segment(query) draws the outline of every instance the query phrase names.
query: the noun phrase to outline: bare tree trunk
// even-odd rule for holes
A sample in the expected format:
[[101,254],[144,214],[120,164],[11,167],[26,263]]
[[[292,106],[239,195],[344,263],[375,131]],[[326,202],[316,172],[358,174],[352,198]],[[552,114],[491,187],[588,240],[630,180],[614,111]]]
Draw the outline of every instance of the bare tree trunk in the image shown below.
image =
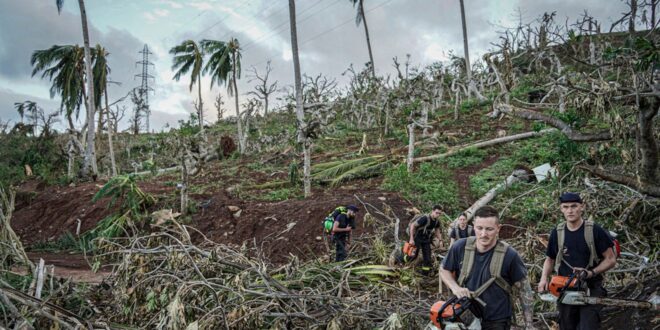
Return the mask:
[[105,108],[108,113],[106,117],[107,125],[106,124],[108,141],[109,150],[109,154],[111,162],[111,166],[112,176],[117,176],[117,171],[115,158],[113,145],[112,132],[113,131],[112,124],[109,113],[110,110],[109,105],[107,91],[107,81],[106,83],[104,96],[105,98]]
[[[201,91],[201,75],[202,74],[198,75],[198,84],[197,82],[198,88],[198,98],[199,102],[198,107],[198,116],[200,128],[200,130],[204,131],[204,124],[203,107],[203,103]],[[238,114],[238,109],[237,111],[237,116]]]
[[451,90],[455,92],[455,96],[454,115],[454,120],[458,120],[459,118],[459,114],[460,94],[460,89],[456,84],[456,80],[454,80],[453,82],[452,80]]
[[267,96],[264,100],[264,116],[268,114],[269,102],[268,98]]
[[470,206],[465,212],[468,221],[470,220],[478,209],[486,205],[491,201],[501,192],[505,190],[521,180],[521,179],[525,179],[528,174],[525,170],[514,170],[513,173],[506,178],[505,181],[500,183],[490,190],[483,196]]
[[629,33],[634,33],[635,31],[635,22],[637,14],[637,0],[630,0],[630,6],[631,10],[629,20],[629,25],[628,29]]
[[360,14],[362,17],[362,19],[365,31],[366,38],[368,49],[370,61],[370,65],[372,76],[374,79],[375,77],[375,65],[373,57],[368,28],[365,13],[364,11],[363,0],[359,0],[359,6]]
[[408,126],[409,143],[408,146],[407,167],[408,174],[413,172],[414,158],[414,149],[415,141],[414,130],[415,124],[411,122]]
[[651,3],[651,27],[652,29],[656,27],[657,22],[656,21],[656,7],[659,1],[657,0],[652,0]]
[[660,186],[646,181],[642,181],[637,178],[617,173],[611,173],[597,167],[593,166],[583,165],[577,166],[605,180],[625,185],[632,188],[637,190],[642,193],[650,195],[656,197],[660,197]]
[[311,194],[311,187],[310,168],[311,166],[309,145],[306,140],[308,139],[305,135],[306,125],[304,117],[304,113],[302,95],[302,90],[298,43],[297,40],[297,34],[295,4],[295,0],[289,0],[290,27],[291,31],[291,39],[294,68],[296,107],[296,115],[298,123],[298,143],[302,145],[303,149],[304,165],[304,196],[308,198]]
[[236,63],[236,49],[232,53],[232,58],[233,68],[232,73],[233,77],[232,82],[233,80],[233,85],[235,101],[236,112],[237,120],[237,127],[239,139],[239,151],[241,155],[245,153],[245,146],[241,137],[243,136],[243,132],[240,113],[239,102],[239,96],[237,87],[237,83],[236,70],[237,70]]
[[536,111],[503,104],[494,105],[495,112],[499,112],[512,115],[529,120],[540,120],[547,124],[560,129],[565,136],[574,141],[585,142],[589,142],[609,140],[612,138],[611,134],[609,130],[591,134],[584,134],[578,131],[574,131],[571,126],[561,120]]
[[181,204],[180,206],[182,215],[187,215],[188,209],[188,171],[186,161],[186,147],[182,142],[181,159],[181,176],[182,180],[181,195]]
[[428,135],[428,109],[429,105],[425,103],[422,106],[422,117],[423,131],[422,133],[423,137],[427,137]]
[[87,121],[88,125],[87,132],[87,138],[83,164],[81,174],[83,178],[89,177],[91,171],[95,176],[98,173],[96,161],[95,144],[95,123],[94,119],[95,115],[94,88],[94,82],[92,68],[87,21],[86,11],[85,9],[84,0],[78,0],[81,17],[84,42],[85,67],[87,83]]
[[[539,136],[555,131],[557,129],[552,128],[548,129],[545,129],[537,132],[535,131],[517,134],[475,143],[461,146],[454,147],[445,153],[415,158],[412,160],[415,162],[419,162],[443,158],[449,157],[462,151],[471,148],[481,148],[498,144]],[[409,158],[410,156],[410,148],[409,150]]]
[[467,80],[469,83],[472,79],[468,45],[467,32],[465,14],[464,4],[464,0],[459,0],[460,4],[461,15],[462,25],[462,29],[464,48],[465,65]]

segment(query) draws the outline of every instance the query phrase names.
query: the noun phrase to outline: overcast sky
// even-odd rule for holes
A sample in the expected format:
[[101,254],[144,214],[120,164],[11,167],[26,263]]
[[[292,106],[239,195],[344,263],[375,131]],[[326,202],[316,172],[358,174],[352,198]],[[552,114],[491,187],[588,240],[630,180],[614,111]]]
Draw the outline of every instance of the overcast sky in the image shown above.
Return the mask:
[[[189,75],[178,82],[172,80],[172,58],[168,53],[169,49],[185,40],[215,39],[225,41],[234,36],[241,43],[243,73],[238,87],[242,102],[254,85],[248,82],[248,68],[254,66],[262,73],[268,60],[272,61],[272,77],[281,86],[292,85],[293,79],[287,0],[86,0],[91,45],[101,43],[110,53],[111,80],[122,84],[110,87],[110,102],[125,95],[131,89],[140,85],[140,79],[134,76],[142,70],[135,62],[141,60],[140,51],[146,43],[152,52],[150,72],[155,78],[151,85],[155,91],[150,97],[152,128],[159,130],[167,123],[173,125],[193,112],[193,101],[197,99],[196,88],[189,92]],[[48,111],[59,109],[59,96],[51,99],[49,93],[50,82],[37,76],[31,77],[30,55],[36,50],[45,49],[57,44],[82,44],[81,25],[77,0],[66,0],[64,10],[58,15],[54,0],[0,0],[0,120],[19,120],[13,103],[32,99]],[[459,0],[365,0],[365,8],[377,73],[384,75],[393,72],[392,57],[404,58],[409,53],[415,66],[446,60],[450,51],[463,55]],[[349,0],[297,0],[298,35],[302,72],[308,75],[324,74],[343,82],[342,74],[351,64],[360,69],[369,60],[363,28],[355,25],[356,10]],[[545,12],[557,11],[557,21],[574,21],[586,10],[606,27],[619,18],[627,6],[620,0],[465,0],[470,52],[473,61],[490,48],[502,26],[516,26],[520,12],[524,23],[532,22]],[[210,88],[210,77],[201,80],[207,120],[214,121],[217,116],[213,102],[217,93],[225,93],[225,86]],[[233,100],[225,100],[228,113],[235,114]]]

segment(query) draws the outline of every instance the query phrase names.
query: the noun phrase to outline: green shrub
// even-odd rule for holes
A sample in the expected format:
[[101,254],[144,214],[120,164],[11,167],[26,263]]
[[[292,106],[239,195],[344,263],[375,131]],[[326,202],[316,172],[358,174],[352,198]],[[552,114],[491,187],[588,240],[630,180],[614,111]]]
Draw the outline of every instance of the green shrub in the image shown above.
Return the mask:
[[462,168],[478,164],[482,162],[488,153],[482,149],[473,148],[469,148],[452,156],[442,159],[441,162],[447,165],[448,168],[453,169]]
[[407,171],[406,164],[402,164],[386,171],[385,178],[382,185],[384,189],[392,191],[398,191],[405,197],[411,200],[418,205],[426,209],[430,209],[435,204],[441,204],[450,212],[458,207],[458,190],[455,182],[450,172],[437,162],[422,163],[411,175]]

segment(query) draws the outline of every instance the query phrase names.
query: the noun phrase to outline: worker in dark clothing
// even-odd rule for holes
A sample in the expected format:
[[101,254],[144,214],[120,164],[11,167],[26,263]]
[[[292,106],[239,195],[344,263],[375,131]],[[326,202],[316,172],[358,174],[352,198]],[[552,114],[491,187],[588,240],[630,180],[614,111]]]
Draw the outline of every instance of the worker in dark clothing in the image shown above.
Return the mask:
[[359,210],[355,205],[348,205],[346,208],[348,212],[339,214],[335,219],[332,231],[334,235],[334,239],[336,248],[336,260],[337,262],[345,260],[348,255],[348,249],[350,246],[352,229],[355,229],[355,220],[356,214]]
[[[612,248],[614,243],[610,235],[600,226],[590,221],[583,220],[582,216],[585,206],[579,194],[567,192],[560,195],[560,209],[566,221],[559,223],[551,233],[546,252],[546,257],[537,290],[542,292],[547,290],[549,277],[554,270],[559,276],[569,276],[574,273],[585,278],[590,296],[595,297],[604,297],[608,294],[603,286],[603,273],[614,267],[616,263],[616,255]],[[600,311],[603,305],[585,305],[581,306],[558,303],[559,319],[559,326],[561,330],[585,330],[600,329]]]
[[477,235],[457,240],[450,248],[440,270],[442,280],[456,297],[478,297],[485,303],[480,314],[481,330],[509,330],[511,326],[511,320],[513,316],[513,295],[515,291],[519,297],[525,322],[525,329],[529,330],[534,329],[532,308],[534,300],[533,293],[527,277],[527,270],[522,259],[515,249],[499,239],[498,235],[501,228],[498,211],[490,206],[485,206],[478,209],[475,213],[474,228]]
[[440,227],[441,226],[439,218],[443,212],[440,206],[437,205],[433,207],[431,214],[421,216],[412,221],[409,227],[409,234],[410,236],[409,243],[414,245],[418,250],[421,249],[423,258],[421,272],[424,275],[429,275],[433,264],[432,254],[431,253],[431,244],[434,238],[436,239],[438,245],[442,247],[442,237]]
[[457,240],[462,238],[466,238],[470,236],[474,236],[475,234],[472,226],[467,224],[467,217],[465,213],[461,213],[457,220],[455,224],[451,229],[450,236],[450,247]]

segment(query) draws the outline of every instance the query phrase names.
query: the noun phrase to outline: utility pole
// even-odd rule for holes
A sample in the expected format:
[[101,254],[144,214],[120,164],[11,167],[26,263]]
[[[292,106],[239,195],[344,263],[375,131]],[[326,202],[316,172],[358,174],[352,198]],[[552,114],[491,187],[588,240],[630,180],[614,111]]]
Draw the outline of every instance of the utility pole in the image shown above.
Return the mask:
[[[140,94],[143,99],[143,106],[142,108],[143,114],[146,118],[146,132],[148,133],[150,130],[150,120],[149,122],[150,114],[149,100],[148,96],[149,92],[154,92],[153,88],[149,87],[149,79],[154,79],[154,77],[149,74],[149,66],[155,67],[153,63],[149,61],[149,55],[153,53],[149,51],[147,43],[145,44],[142,51],[138,52],[142,55],[142,61],[137,61],[135,65],[139,64],[142,65],[142,70],[140,74],[134,75],[141,78],[141,85],[139,89]],[[138,115],[136,118],[140,116]]]

